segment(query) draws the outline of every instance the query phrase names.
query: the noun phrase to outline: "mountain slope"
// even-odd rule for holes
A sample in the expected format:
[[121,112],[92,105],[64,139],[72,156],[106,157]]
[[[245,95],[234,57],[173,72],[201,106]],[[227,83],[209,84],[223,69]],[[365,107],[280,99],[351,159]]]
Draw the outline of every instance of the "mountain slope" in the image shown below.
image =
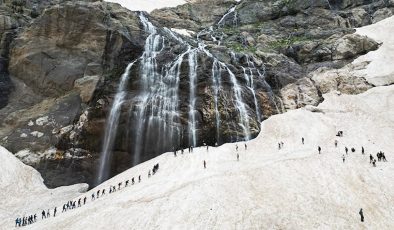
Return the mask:
[[[143,228],[178,229],[228,229],[245,228],[260,229],[264,228],[289,229],[296,227],[308,229],[325,228],[358,229],[366,227],[376,229],[390,229],[394,224],[391,217],[394,213],[391,205],[394,200],[394,165],[392,160],[394,156],[390,150],[394,148],[393,140],[394,86],[374,88],[360,95],[355,96],[330,94],[318,108],[321,112],[311,112],[305,109],[301,109],[274,116],[262,123],[262,132],[255,140],[248,142],[248,150],[243,150],[243,144],[239,143],[240,162],[236,160],[235,144],[229,144],[216,148],[199,148],[190,153],[179,154],[175,158],[172,153],[164,154],[129,170],[113,178],[91,191],[106,188],[107,194],[93,202],[89,201],[85,206],[32,225],[27,228],[38,229],[68,228],[81,229],[139,229]],[[122,189],[112,194],[108,194],[109,185],[115,185],[142,174],[142,182]],[[384,151],[389,162],[378,162],[376,168],[369,164],[369,153],[373,154],[380,150]],[[56,206],[60,208],[65,197],[58,197],[58,201],[43,203],[34,199],[44,208]],[[147,179],[147,172],[156,163],[160,164],[159,173]],[[342,163],[345,146],[356,148],[356,152],[346,155],[346,162]],[[359,221],[358,210],[364,208],[366,221],[365,225]],[[335,135],[338,130],[344,130],[344,137],[337,139]],[[284,141],[284,148],[278,151],[277,146],[278,141]],[[317,153],[317,145],[322,146],[322,155]],[[366,149],[366,155],[361,154],[361,145]],[[301,145],[301,136],[306,139],[305,145]],[[334,147],[334,139],[339,141],[338,148]],[[207,169],[203,169],[203,160],[207,161]],[[10,220],[3,226],[12,226]],[[90,198],[90,191],[85,195]],[[376,104],[379,99],[382,103]]]

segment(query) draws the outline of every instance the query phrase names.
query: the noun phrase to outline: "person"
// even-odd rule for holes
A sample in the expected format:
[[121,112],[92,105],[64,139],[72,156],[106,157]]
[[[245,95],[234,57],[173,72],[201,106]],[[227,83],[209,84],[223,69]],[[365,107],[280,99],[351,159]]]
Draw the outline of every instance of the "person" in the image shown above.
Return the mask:
[[361,222],[365,222],[364,221],[363,209],[361,208],[359,212],[361,218]]
[[178,156],[177,155],[176,150],[174,150],[174,157]]
[[184,149],[181,149],[181,154],[185,153],[184,152]]
[[55,207],[54,212],[54,217],[56,217],[57,209],[57,207]]
[[237,154],[237,161],[239,161],[239,154]]
[[191,150],[191,146],[189,146],[188,151],[190,154]]
[[85,198],[84,196],[83,204],[85,205],[87,200],[86,196]]
[[304,144],[304,137],[302,137],[302,144]]
[[36,215],[35,213],[33,218],[35,223],[37,220],[37,214]]
[[204,169],[206,169],[206,161],[204,159],[203,163],[204,165]]
[[207,153],[209,150],[209,145],[207,145],[206,147]]
[[148,174],[148,178],[152,177],[151,176],[151,171],[149,170]]
[[374,159],[372,163],[374,168],[375,166],[376,168],[376,160]]
[[355,148],[353,147],[352,146],[351,150],[354,154],[355,151]]
[[346,154],[348,154],[348,148],[346,146],[345,149]]
[[94,192],[91,196],[91,199],[92,201],[95,200],[95,196]]
[[191,152],[193,152],[193,146],[191,146]]
[[139,180],[139,184],[141,181],[141,175],[139,175],[139,179],[138,177]]
[[236,151],[238,151],[238,145],[236,143]]
[[48,208],[46,216],[47,218],[50,217],[50,213]]
[[42,219],[46,218],[46,215],[44,209],[42,212]]
[[318,151],[320,155],[321,153],[321,148],[322,147],[318,146]]
[[129,183],[129,180],[126,180],[125,185],[125,187],[127,187]]
[[362,152],[363,156],[365,152],[364,150],[364,147],[362,147]]
[[343,164],[345,161],[345,157],[344,153],[342,157],[343,159]]
[[281,143],[281,148],[285,147],[284,146],[284,143],[282,141]]
[[370,165],[373,161],[373,157],[370,153]]
[[105,193],[105,189],[103,189],[102,192],[102,197]]
[[132,185],[134,185],[135,181],[133,176],[132,181]]
[[335,139],[335,147],[337,147],[338,143],[337,139],[336,141]]
[[245,150],[247,150],[247,144],[245,142]]
[[120,190],[122,183],[121,181],[119,184],[118,182],[118,190]]
[[382,158],[384,162],[387,162],[387,160],[385,156],[384,152],[382,152]]
[[62,212],[65,212],[66,210],[66,203],[65,205],[64,203]]
[[281,147],[281,144],[279,142],[278,144],[278,148],[280,151]]
[[96,197],[99,198],[100,190],[98,190],[97,193]]
[[20,218],[16,218],[15,223],[15,227],[19,226],[18,225],[18,223],[20,227]]

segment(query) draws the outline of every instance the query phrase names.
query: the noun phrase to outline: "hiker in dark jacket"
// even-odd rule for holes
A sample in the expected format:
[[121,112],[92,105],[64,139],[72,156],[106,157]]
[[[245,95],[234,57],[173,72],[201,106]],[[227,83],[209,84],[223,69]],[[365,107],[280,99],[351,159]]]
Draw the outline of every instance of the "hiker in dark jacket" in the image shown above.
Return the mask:
[[361,222],[365,222],[364,221],[363,209],[361,208],[359,212],[361,218]]

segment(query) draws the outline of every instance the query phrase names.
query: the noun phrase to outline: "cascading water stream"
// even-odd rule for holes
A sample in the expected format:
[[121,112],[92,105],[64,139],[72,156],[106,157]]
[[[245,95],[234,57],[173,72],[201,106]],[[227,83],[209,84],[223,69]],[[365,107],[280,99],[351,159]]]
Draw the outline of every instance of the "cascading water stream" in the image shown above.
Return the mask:
[[246,109],[246,106],[242,98],[242,94],[241,89],[236,78],[236,77],[232,71],[225,65],[225,69],[226,69],[230,77],[230,79],[233,85],[233,89],[237,110],[238,108],[240,120],[238,124],[242,127],[244,135],[244,139],[246,140],[250,140],[251,136],[250,135],[250,131],[249,116]]
[[197,144],[197,137],[196,116],[196,99],[197,71],[197,55],[198,49],[195,49],[190,52],[188,57],[189,69],[189,88],[190,92],[189,101],[189,120],[188,125],[189,141],[189,145],[195,147]]
[[199,50],[203,51],[207,56],[212,58],[214,61],[218,63],[220,67],[228,73],[231,82],[233,86],[233,94],[235,101],[235,105],[237,109],[239,112],[239,118],[238,125],[242,127],[243,131],[244,139],[246,140],[250,140],[251,136],[250,135],[250,131],[249,116],[247,111],[245,102],[243,100],[242,95],[241,88],[239,85],[235,75],[234,74],[226,64],[220,61],[215,57],[206,49],[205,50],[205,46],[203,43],[199,43]]
[[221,72],[222,70],[220,65],[217,60],[214,60],[212,68],[212,77],[214,93],[214,99],[215,113],[215,117],[216,137],[216,143],[220,143],[220,121],[219,102],[219,95],[221,88]]
[[235,12],[236,6],[233,6],[233,7],[229,9],[227,13],[223,15],[223,17],[219,20],[217,24],[219,27],[223,25],[224,24],[225,20],[229,15],[234,14],[235,14],[235,21],[236,19],[236,10]]
[[145,32],[147,32],[149,35],[146,40],[144,48],[144,52],[141,59],[140,70],[141,77],[142,83],[142,89],[140,94],[138,97],[138,102],[136,109],[137,116],[135,120],[135,142],[133,160],[133,165],[140,163],[141,159],[141,155],[145,134],[146,113],[147,105],[151,98],[152,94],[152,89],[155,85],[157,88],[156,82],[157,78],[162,77],[157,72],[157,66],[156,57],[159,52],[163,49],[164,45],[164,38],[157,33],[157,30],[153,24],[141,13],[139,16]]
[[125,89],[126,91],[127,84],[129,79],[130,71],[135,62],[135,61],[128,65],[125,71],[122,75],[120,83],[118,87],[116,95],[111,108],[110,114],[107,121],[101,156],[97,181],[97,183],[100,183],[108,178],[109,174],[108,175],[109,170],[108,165],[110,157],[112,153],[112,150],[116,136],[116,134],[118,127],[120,113],[120,109],[124,101],[124,98],[126,94]]
[[331,11],[333,9],[331,4],[329,0],[326,0],[327,3]]
[[254,78],[253,73],[253,69],[251,68],[249,68],[249,75],[244,67],[242,67],[245,79],[246,80],[248,89],[250,90],[253,96],[255,108],[256,116],[258,121],[260,122],[261,120],[260,109],[257,100],[255,91],[254,87],[255,89],[253,78]]

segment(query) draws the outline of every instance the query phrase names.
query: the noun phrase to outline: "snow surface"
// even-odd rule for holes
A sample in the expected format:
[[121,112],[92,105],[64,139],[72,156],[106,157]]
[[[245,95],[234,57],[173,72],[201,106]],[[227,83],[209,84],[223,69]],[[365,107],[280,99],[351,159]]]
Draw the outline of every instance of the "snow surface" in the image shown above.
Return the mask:
[[158,9],[168,7],[173,7],[184,4],[187,2],[184,0],[105,0],[108,2],[112,2],[121,4],[124,7],[130,10],[135,11],[145,11],[149,13],[150,12],[156,9]]
[[76,196],[81,192],[85,192],[88,186],[87,184],[81,184],[53,189],[49,189],[43,184],[43,180],[40,174],[33,168],[24,164],[11,153],[4,148],[0,146],[0,187],[1,191],[0,196],[0,229],[11,229],[14,225],[14,219],[19,216],[35,213],[39,214],[37,209],[46,208],[54,208],[50,206],[55,203],[59,198],[64,199],[71,199]]
[[[1,187],[8,188],[16,177],[18,183],[7,190],[5,209],[0,211],[1,226],[13,227],[14,219],[18,214],[34,212],[57,206],[60,210],[63,203],[69,199],[87,196],[89,201],[86,205],[29,226],[25,229],[207,229],[392,229],[394,225],[394,155],[392,151],[394,146],[394,85],[374,88],[360,95],[339,95],[332,93],[325,96],[325,101],[317,107],[322,113],[311,112],[306,109],[299,109],[271,117],[262,123],[262,130],[259,136],[248,143],[248,151],[244,150],[243,143],[239,143],[240,162],[236,160],[235,144],[228,144],[215,148],[196,148],[193,153],[179,154],[175,158],[172,153],[167,153],[133,168],[103,183],[91,191],[106,188],[107,194],[95,201],[90,201],[90,192],[83,194],[77,192],[84,185],[47,190],[42,184],[42,179],[35,170],[22,164],[9,153],[3,150],[0,169],[2,173]],[[109,195],[107,186],[117,184],[142,174],[142,182],[128,187]],[[379,150],[385,151],[388,162],[378,162],[376,169],[369,164],[369,153],[375,154]],[[156,163],[160,163],[159,173],[147,179],[147,172]],[[350,153],[346,157],[346,163],[341,163],[345,147],[356,147],[356,153]],[[365,222],[361,224],[358,212],[361,207],[364,211]],[[335,135],[338,130],[344,130],[344,137],[338,139]],[[284,148],[278,151],[277,146],[278,141],[284,141]],[[317,154],[317,145],[322,146],[322,155]],[[366,156],[359,153],[362,145],[366,150]],[[334,139],[339,141],[338,149],[334,147]],[[203,169],[203,160],[207,160],[207,169]],[[301,137],[305,138],[305,145],[301,145]]]
[[364,75],[368,82],[378,86],[385,85],[394,84],[394,67],[393,63],[394,59],[394,41],[393,37],[394,31],[394,15],[377,23],[357,29],[357,33],[363,35],[370,37],[379,42],[383,43],[381,47],[378,50],[370,52],[365,55],[360,57],[353,62],[353,64],[357,65],[364,62],[370,62],[367,68],[359,70],[359,72]]

